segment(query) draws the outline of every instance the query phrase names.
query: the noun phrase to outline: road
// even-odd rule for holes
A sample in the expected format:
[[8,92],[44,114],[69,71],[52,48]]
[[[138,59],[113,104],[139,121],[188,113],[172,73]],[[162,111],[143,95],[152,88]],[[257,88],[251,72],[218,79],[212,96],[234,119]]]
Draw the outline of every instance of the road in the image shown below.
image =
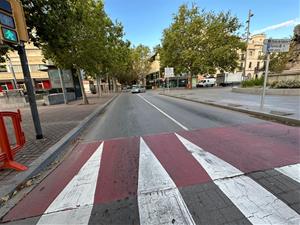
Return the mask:
[[265,122],[248,115],[223,109],[177,99],[174,99],[159,95],[155,92],[149,92],[145,94],[133,95],[129,93],[121,95],[112,105],[103,116],[102,120],[95,121],[92,128],[84,138],[86,140],[102,140],[121,137],[139,136],[144,135],[168,132],[175,132],[185,129],[173,121],[154,107],[144,100],[146,100],[153,104],[168,115],[190,130],[204,128],[218,127],[235,125],[247,123],[251,124]]
[[71,155],[8,213],[2,220],[8,224],[146,224],[295,224],[300,224],[300,157],[299,128],[282,125],[265,121],[240,113],[158,95],[155,91],[134,95],[128,93],[121,94],[104,113],[99,116],[83,136],[80,144],[76,146]]

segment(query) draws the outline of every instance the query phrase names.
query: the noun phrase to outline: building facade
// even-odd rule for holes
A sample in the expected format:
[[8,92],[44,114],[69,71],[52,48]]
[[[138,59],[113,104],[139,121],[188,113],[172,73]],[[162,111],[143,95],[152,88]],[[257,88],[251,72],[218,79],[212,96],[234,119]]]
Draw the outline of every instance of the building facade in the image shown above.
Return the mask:
[[155,54],[151,56],[149,60],[150,64],[150,68],[149,71],[146,76],[146,86],[151,87],[149,86],[156,87],[160,86],[161,81],[160,64],[160,58],[159,53],[155,53]]
[[[41,50],[36,47],[32,44],[26,44],[25,48],[26,50],[27,57],[32,80],[36,90],[46,90],[51,89],[51,83],[48,74],[46,64]],[[18,53],[17,50],[13,52],[9,52],[8,55],[9,59],[6,60],[6,62],[0,65],[0,93],[4,90],[10,90],[14,89],[14,82],[13,71],[14,71],[18,87],[25,90],[24,79],[23,73]]]
[[[250,37],[249,43],[247,47],[247,55],[246,66],[245,75],[248,79],[255,78],[259,78],[264,73],[263,68],[264,68],[263,51],[263,47],[264,43],[263,43],[266,38],[265,34],[257,34]],[[241,51],[238,51],[239,57],[239,66],[236,72],[242,72],[244,67],[245,59],[245,52]]]

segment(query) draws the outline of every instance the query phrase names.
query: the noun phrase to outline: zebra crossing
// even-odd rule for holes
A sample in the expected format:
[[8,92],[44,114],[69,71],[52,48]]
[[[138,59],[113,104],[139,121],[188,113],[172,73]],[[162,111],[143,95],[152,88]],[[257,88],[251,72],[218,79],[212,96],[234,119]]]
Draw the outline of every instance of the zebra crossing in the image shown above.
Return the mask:
[[[266,137],[262,138],[250,131],[255,127],[231,128],[217,128],[175,133],[126,138],[79,144],[62,164],[36,187],[3,218],[3,222],[18,224],[28,223],[33,224],[168,224],[300,224],[300,186],[299,182],[300,172],[299,146],[290,143],[300,134],[297,128],[293,129],[290,135],[285,138],[280,135],[284,131],[281,126],[273,128],[270,132],[277,133],[277,138],[272,138],[272,142],[267,143]],[[238,136],[242,141],[229,142]],[[269,134],[271,139],[275,134]]]

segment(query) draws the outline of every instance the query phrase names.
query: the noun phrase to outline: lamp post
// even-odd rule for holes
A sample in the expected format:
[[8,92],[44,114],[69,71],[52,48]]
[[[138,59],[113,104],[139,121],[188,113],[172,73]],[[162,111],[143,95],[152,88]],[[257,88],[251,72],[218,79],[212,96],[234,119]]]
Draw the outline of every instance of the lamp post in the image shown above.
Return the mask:
[[246,73],[247,59],[247,55],[248,55],[247,53],[249,41],[250,33],[250,25],[251,17],[255,16],[254,15],[251,10],[250,8],[248,15],[248,20],[246,21],[247,25],[246,43],[246,49],[244,61],[243,76],[244,77],[246,77]]

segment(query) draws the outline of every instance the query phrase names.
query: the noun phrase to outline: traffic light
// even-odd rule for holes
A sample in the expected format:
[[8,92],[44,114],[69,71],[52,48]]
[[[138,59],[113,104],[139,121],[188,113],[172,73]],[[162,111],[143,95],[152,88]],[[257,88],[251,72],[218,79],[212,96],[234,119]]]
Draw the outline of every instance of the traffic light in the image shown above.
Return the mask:
[[1,43],[13,44],[17,44],[21,41],[27,42],[28,40],[28,35],[26,23],[23,8],[21,2],[18,0],[0,0],[0,27],[1,25],[0,39]]

